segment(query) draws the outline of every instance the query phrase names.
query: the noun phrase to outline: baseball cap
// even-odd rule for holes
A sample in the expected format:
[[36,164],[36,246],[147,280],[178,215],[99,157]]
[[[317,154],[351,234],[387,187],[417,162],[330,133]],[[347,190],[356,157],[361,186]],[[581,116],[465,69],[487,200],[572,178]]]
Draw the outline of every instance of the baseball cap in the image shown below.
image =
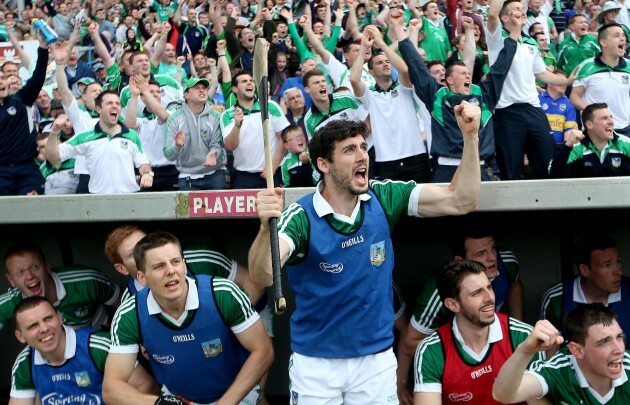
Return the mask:
[[92,65],[92,70],[95,74],[98,70],[106,68],[102,62],[97,62]]
[[77,84],[81,84],[88,85],[95,82],[95,80],[89,77],[83,77],[77,81]]
[[186,81],[186,82],[184,86],[184,92],[200,83],[204,84],[207,87],[211,86],[208,80],[203,78],[191,78]]

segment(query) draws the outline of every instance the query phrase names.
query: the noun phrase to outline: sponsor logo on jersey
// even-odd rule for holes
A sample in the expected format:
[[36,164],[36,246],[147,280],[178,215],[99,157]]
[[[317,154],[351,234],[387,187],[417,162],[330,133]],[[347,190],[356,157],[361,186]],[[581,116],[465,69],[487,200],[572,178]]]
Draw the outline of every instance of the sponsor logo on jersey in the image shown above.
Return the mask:
[[77,372],[74,374],[76,382],[79,387],[86,387],[90,385],[91,381],[87,372],[88,371],[80,371],[82,372]]
[[359,235],[342,242],[341,247],[344,249],[353,245],[363,243],[364,241],[364,237],[363,235]]
[[471,377],[474,379],[478,378],[487,373],[493,372],[492,371],[492,367],[490,364],[472,372],[471,373]]
[[83,318],[87,316],[89,311],[88,310],[87,306],[83,305],[78,307],[74,310],[74,314],[79,318]]
[[175,343],[182,342],[194,341],[196,339],[195,338],[194,334],[184,334],[182,335],[176,335],[172,338]]
[[218,338],[211,341],[201,343],[204,354],[207,358],[214,357],[220,354],[223,350],[221,340]]
[[465,392],[467,393],[455,393],[449,394],[449,398],[451,402],[467,402],[472,401],[473,397],[473,394],[469,392]]
[[67,373],[64,373],[60,374],[55,374],[51,376],[51,380],[54,382],[63,381],[70,381],[71,379],[71,375]]
[[344,270],[343,269],[343,264],[341,263],[336,263],[334,264],[324,263],[323,262],[319,264],[320,269],[325,272],[332,273],[339,273]]
[[155,361],[162,364],[166,364],[166,365],[174,363],[175,359],[173,355],[167,355],[161,356],[153,353],[152,357]]
[[43,397],[41,400],[42,405],[70,405],[74,404],[81,405],[101,405],[101,400],[97,395],[89,393],[84,393],[80,395],[70,395],[66,396],[59,393],[54,392]]
[[612,157],[611,162],[613,167],[615,168],[619,168],[621,165],[621,158],[619,157]]
[[18,112],[17,111],[15,107],[12,106],[8,108],[7,111],[8,114],[13,116],[14,115]]
[[373,244],[370,247],[370,259],[373,266],[380,266],[385,260],[385,242],[381,241]]

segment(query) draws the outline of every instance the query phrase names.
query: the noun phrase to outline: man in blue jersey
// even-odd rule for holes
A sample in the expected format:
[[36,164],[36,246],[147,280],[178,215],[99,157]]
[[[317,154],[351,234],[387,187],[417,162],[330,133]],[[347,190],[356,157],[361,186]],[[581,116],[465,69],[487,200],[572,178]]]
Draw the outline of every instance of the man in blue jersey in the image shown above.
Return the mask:
[[[181,404],[188,403],[249,404],[256,403],[260,394],[259,382],[273,360],[273,347],[261,321],[244,292],[229,280],[202,275],[192,278],[186,277],[186,266],[179,242],[171,233],[155,232],[144,236],[134,247],[134,258],[138,268],[137,279],[146,287],[124,302],[116,313],[112,325],[112,341],[103,384],[103,397],[107,403],[128,404]],[[145,348],[156,379],[162,386],[163,396],[146,395],[130,386],[129,380],[141,344]]]
[[264,190],[257,195],[256,206],[262,225],[249,253],[250,278],[257,284],[272,285],[269,218],[279,217],[278,228],[281,265],[288,264],[289,281],[296,297],[296,309],[291,318],[291,346],[293,353],[290,363],[291,399],[293,403],[398,404],[396,381],[396,360],[392,351],[394,322],[392,279],[394,259],[390,230],[402,215],[425,217],[466,214],[476,209],[480,187],[480,170],[478,150],[478,134],[481,111],[479,107],[464,102],[455,109],[458,123],[464,137],[462,163],[449,187],[402,182],[368,180],[369,159],[365,123],[348,120],[334,120],[318,130],[309,144],[309,150],[322,178],[315,192],[304,197],[282,211],[282,188]]
[[[17,356],[12,372],[10,403],[19,405],[50,404],[71,404],[75,403],[90,404],[103,404],[102,393],[103,373],[110,343],[109,333],[88,329],[75,330],[62,324],[61,315],[45,297],[35,296],[24,299],[18,304],[13,315],[16,327],[15,336],[21,343],[29,345]],[[128,383],[145,393],[156,393],[158,389],[157,385],[142,367],[138,366],[133,371]]]

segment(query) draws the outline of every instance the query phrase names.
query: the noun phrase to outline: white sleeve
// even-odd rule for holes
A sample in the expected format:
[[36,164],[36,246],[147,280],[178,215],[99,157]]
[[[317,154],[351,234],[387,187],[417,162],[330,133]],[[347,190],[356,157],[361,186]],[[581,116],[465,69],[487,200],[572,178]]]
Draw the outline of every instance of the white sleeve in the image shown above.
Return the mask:
[[504,41],[502,34],[502,29],[500,25],[499,25],[494,33],[490,33],[485,25],[484,30],[485,36],[488,49],[489,65],[493,65],[497,58],[504,45],[503,43]]

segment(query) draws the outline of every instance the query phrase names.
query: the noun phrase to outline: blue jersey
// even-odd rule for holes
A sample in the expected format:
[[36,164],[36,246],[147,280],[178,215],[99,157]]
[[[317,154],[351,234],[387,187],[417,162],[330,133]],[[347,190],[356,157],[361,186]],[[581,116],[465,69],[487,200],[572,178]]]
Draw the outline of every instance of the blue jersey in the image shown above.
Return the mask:
[[161,322],[159,315],[149,315],[147,301],[149,289],[145,288],[137,293],[136,303],[142,344],[149,354],[149,359],[157,381],[164,386],[174,395],[180,395],[195,402],[210,403],[218,400],[235,380],[236,376],[250,354],[240,344],[229,327],[224,322],[215,303],[211,276],[197,276],[199,307],[192,316],[189,322],[185,322],[179,329]]
[[370,199],[361,203],[362,223],[356,231],[348,234],[339,233],[332,228],[325,217],[320,219],[313,206],[313,195],[309,194],[298,201],[310,219],[308,251],[302,261],[288,267],[289,282],[296,295],[296,309],[291,318],[291,345],[294,352],[313,357],[336,358],[353,358],[377,353],[392,346],[394,321],[392,279],[394,255],[388,223],[383,209],[374,193],[369,189]]
[[[617,321],[623,332],[626,340],[630,334],[630,278],[623,276],[621,282],[621,287],[620,292],[621,296],[621,300],[617,302],[609,303],[608,308],[617,315]],[[571,279],[563,282],[562,301],[562,320],[564,320],[569,312],[579,304],[573,300],[573,294],[575,279]]]
[[43,405],[56,404],[73,405],[98,405],[103,404],[102,391],[103,374],[96,366],[91,356],[89,348],[90,335],[97,331],[93,329],[80,329],[75,331],[76,335],[76,350],[75,355],[61,366],[39,365],[34,365],[35,353],[31,347],[31,373],[35,387]]
[[541,107],[547,116],[554,138],[556,144],[564,144],[564,131],[571,129],[579,129],[576,120],[576,111],[575,109],[567,97],[563,95],[557,99],[553,99],[548,92],[543,92],[539,97]]

